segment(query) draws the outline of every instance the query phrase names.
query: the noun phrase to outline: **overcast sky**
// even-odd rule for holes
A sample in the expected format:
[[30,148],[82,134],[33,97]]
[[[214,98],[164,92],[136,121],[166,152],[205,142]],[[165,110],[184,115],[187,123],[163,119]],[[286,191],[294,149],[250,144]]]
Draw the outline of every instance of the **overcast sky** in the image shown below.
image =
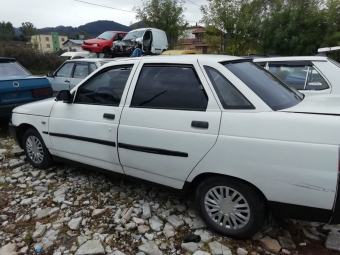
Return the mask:
[[[90,22],[100,20],[111,20],[120,23],[124,25],[128,25],[132,22],[136,22],[135,14],[97,6],[95,6],[73,0],[0,0],[0,21],[8,21],[12,23],[14,27],[20,27],[22,22],[32,22],[37,28],[50,27],[55,27],[60,25],[77,27]],[[132,11],[134,6],[142,4],[142,0],[82,0],[86,2]],[[198,5],[196,5],[187,1],[185,5],[186,9],[185,15],[191,25],[199,21],[202,17],[198,4],[199,5],[206,4],[206,0],[190,0]]]

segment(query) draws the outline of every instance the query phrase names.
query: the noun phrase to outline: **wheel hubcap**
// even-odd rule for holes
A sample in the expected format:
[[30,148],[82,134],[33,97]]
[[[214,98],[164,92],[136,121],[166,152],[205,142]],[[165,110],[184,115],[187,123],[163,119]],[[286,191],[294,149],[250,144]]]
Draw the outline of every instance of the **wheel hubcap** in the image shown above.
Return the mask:
[[42,144],[38,138],[34,136],[29,136],[26,141],[26,146],[27,152],[30,158],[34,163],[38,164],[42,162],[44,158],[44,153],[43,149]]
[[217,224],[222,227],[229,229],[235,230],[240,229],[246,226],[249,221],[250,217],[250,211],[249,206],[246,200],[240,193],[233,189],[225,186],[218,186],[209,190],[206,194],[204,200],[205,209],[209,217]]

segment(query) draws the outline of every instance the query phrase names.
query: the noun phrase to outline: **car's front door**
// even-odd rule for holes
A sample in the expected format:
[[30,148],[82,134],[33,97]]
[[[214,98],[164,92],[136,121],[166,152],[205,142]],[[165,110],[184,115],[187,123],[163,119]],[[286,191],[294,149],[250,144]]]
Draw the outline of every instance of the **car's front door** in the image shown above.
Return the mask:
[[109,170],[123,173],[119,160],[117,152],[117,131],[126,92],[126,84],[129,84],[131,79],[130,74],[134,68],[133,62],[126,62],[126,64],[107,67],[97,73],[78,88],[74,96],[74,103],[57,102],[54,106],[52,110],[49,122],[49,134],[53,148],[57,156],[68,159]]
[[70,88],[70,82],[72,71],[73,73],[74,63],[72,62],[67,62],[59,68],[54,74],[54,77],[49,79],[51,83],[53,91],[57,92],[63,90],[69,90]]
[[89,66],[87,62],[76,62],[73,71],[72,76],[70,80],[70,89],[72,89],[77,85],[85,78],[89,75]]
[[144,59],[139,66],[139,75],[134,77],[122,115],[118,132],[118,148],[120,160],[126,174],[181,189],[187,177],[196,165],[215,144],[217,137],[220,123],[221,111],[196,61],[188,62],[186,64],[173,62],[172,64],[151,63]]

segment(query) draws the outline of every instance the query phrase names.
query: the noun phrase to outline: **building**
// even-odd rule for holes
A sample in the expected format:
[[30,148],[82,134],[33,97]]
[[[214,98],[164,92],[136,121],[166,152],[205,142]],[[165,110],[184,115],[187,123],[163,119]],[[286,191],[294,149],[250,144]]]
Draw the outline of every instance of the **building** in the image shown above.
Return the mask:
[[32,45],[43,52],[49,52],[58,51],[61,49],[61,45],[66,41],[68,40],[68,37],[59,35],[57,32],[52,32],[49,34],[45,34],[35,35],[31,36],[31,41]]
[[83,44],[84,40],[80,40],[68,39],[62,45],[62,50],[67,51],[77,52],[81,52],[83,51],[81,45]]
[[195,39],[195,35],[191,33],[194,31],[200,28],[205,28],[202,26],[197,25],[197,22],[195,26],[193,26],[187,27],[183,33],[183,35],[178,38],[181,39]]
[[205,28],[201,26],[195,26],[195,30],[194,27],[189,27],[186,31],[185,38],[180,38],[175,46],[175,49],[182,50],[198,50],[202,52],[203,53],[212,53],[213,49],[213,45],[207,43],[204,37],[205,32]]

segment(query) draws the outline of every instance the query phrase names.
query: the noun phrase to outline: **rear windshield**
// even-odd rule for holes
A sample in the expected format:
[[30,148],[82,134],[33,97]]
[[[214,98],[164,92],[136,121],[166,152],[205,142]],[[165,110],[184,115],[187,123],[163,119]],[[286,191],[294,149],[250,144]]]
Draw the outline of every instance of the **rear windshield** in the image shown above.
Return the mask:
[[275,111],[284,109],[289,108],[294,106],[303,100],[304,96],[299,92],[297,90],[293,89],[266,70],[260,66],[255,64],[251,62],[228,62],[222,64],[245,84],[267,104],[271,109]]
[[16,62],[9,62],[1,63],[0,61],[0,76],[29,76],[32,75],[21,66]]

